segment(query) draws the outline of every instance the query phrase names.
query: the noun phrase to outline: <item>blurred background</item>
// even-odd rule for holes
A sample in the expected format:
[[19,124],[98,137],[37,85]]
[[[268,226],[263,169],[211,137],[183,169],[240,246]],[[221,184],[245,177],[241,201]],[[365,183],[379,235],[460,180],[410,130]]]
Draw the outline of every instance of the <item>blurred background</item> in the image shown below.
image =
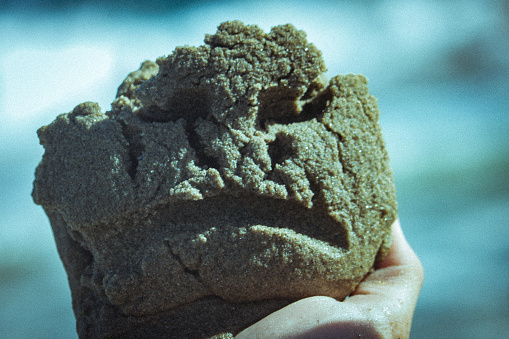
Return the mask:
[[145,60],[169,54],[179,45],[202,45],[205,33],[214,33],[220,22],[237,19],[247,24],[257,24],[267,32],[274,25],[290,23],[306,32],[309,40],[322,50],[329,77],[339,74],[362,73],[368,78],[371,93],[379,99],[380,120],[389,152],[397,186],[401,221],[408,239],[423,262],[426,277],[414,318],[411,338],[509,338],[509,2],[488,0],[452,0],[258,1],[180,1],[134,0],[121,2],[100,0],[1,0],[0,5],[0,338],[77,338],[66,275],[58,256],[48,221],[41,207],[35,205],[30,197],[35,168],[44,153],[36,135],[37,128],[53,121],[57,114],[71,111],[79,102],[97,101],[104,111],[109,110],[119,84]]

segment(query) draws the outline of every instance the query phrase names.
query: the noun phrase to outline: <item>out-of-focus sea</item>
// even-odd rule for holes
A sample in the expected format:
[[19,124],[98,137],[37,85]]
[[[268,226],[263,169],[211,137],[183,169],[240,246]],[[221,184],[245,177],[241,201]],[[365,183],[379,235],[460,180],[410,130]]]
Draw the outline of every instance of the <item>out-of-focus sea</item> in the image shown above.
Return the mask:
[[411,338],[509,338],[509,2],[484,0],[276,1],[129,1],[125,2],[103,1],[12,0],[0,2],[0,338],[72,338],[77,336],[65,272],[58,256],[48,221],[41,207],[35,205],[30,196],[35,168],[44,153],[35,133],[37,129],[83,101],[96,101],[107,111],[121,81],[143,61],[171,53],[177,45],[202,45],[205,33],[214,33],[218,24],[224,21],[237,19],[269,30],[271,26],[290,23],[307,32],[308,39],[322,50],[329,77],[339,74],[360,73],[368,77],[371,93],[379,99],[380,119],[396,180],[401,220],[406,235],[424,265],[426,278],[414,317]]

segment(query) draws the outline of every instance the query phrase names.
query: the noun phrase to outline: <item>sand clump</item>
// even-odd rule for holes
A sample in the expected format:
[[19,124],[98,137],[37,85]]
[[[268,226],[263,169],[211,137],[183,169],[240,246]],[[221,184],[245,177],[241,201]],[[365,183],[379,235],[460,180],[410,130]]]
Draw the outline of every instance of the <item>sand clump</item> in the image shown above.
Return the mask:
[[176,337],[181,338],[230,337],[265,316],[295,300],[314,295],[327,295],[341,300],[349,295],[387,251],[390,244],[390,227],[397,215],[393,180],[378,121],[377,100],[368,93],[366,78],[358,75],[335,76],[328,83],[324,78],[325,66],[319,51],[305,39],[305,34],[290,25],[276,26],[267,34],[257,27],[235,22],[222,23],[214,35],[207,35],[203,47],[181,47],[156,62],[146,61],[121,84],[111,110],[104,114],[96,103],[85,102],[37,132],[46,152],[36,171],[33,194],[35,202],[43,206],[51,222],[59,253],[69,277],[79,337]]

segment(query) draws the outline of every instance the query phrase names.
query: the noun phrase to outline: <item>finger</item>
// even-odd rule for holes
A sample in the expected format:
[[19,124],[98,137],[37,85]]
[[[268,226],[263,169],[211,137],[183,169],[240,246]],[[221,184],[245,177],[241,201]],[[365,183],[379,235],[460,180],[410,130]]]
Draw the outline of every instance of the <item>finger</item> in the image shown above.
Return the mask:
[[419,266],[420,262],[417,256],[407,241],[403,233],[399,219],[397,219],[392,227],[392,244],[390,249],[385,259],[378,263],[376,267],[377,269],[396,265],[414,265]]
[[[392,226],[393,244],[386,258],[378,265],[376,270],[361,283],[351,297],[344,302],[354,304],[367,310],[372,313],[368,318],[379,319],[381,323],[389,324],[394,337],[408,337],[415,308],[424,278],[422,264],[404,237],[399,221]],[[379,305],[375,308],[368,306]]]
[[366,337],[391,337],[408,338],[413,312],[422,283],[422,267],[419,260],[404,238],[399,222],[393,225],[393,244],[387,256],[378,269],[365,279],[351,297],[342,303],[332,298],[319,296],[300,300],[266,317],[239,334],[236,338],[295,338],[310,338],[314,337],[327,338],[340,337],[349,338],[361,334]]
[[392,228],[392,233],[393,243],[385,259],[377,265],[376,270],[364,279],[353,294],[354,295],[360,294],[367,295],[386,295],[389,289],[400,289],[406,291],[413,295],[418,296],[421,288],[424,277],[423,268],[419,259],[408,243],[403,233],[399,220],[396,220]]
[[329,297],[319,296],[302,299],[293,303],[282,309],[266,317],[243,331],[235,337],[236,339],[249,338],[352,338],[358,338],[360,333],[363,337],[373,338],[379,337],[374,327],[370,326],[370,322],[366,320],[364,313],[355,306],[346,304]]

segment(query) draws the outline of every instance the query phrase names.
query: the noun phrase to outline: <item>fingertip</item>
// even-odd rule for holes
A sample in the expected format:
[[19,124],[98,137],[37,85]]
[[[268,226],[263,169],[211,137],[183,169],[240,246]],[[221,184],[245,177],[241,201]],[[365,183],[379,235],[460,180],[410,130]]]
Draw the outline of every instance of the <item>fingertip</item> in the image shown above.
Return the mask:
[[377,269],[386,267],[391,266],[409,264],[420,260],[417,257],[417,256],[409,244],[404,235],[399,219],[397,219],[392,226],[392,244],[385,258],[377,265]]

